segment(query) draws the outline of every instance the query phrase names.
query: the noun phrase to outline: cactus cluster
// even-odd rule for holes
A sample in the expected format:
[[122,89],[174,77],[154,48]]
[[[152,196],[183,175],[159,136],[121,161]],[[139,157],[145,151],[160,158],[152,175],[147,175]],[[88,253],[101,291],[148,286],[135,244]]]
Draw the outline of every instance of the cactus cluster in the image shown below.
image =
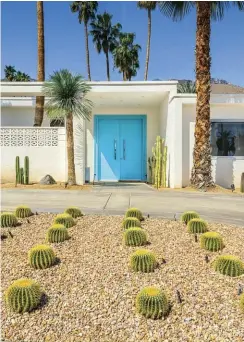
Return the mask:
[[129,218],[136,218],[140,221],[144,220],[143,219],[143,217],[142,213],[139,209],[135,208],[129,208],[126,212],[125,217],[127,218],[131,217]]
[[77,218],[83,216],[82,212],[81,211],[78,207],[68,207],[65,211],[65,212],[63,213],[68,214],[72,216],[72,218]]
[[155,255],[151,252],[145,249],[139,249],[131,255],[130,262],[130,264],[133,270],[137,272],[142,272],[146,273],[153,272],[157,265],[157,263]]
[[16,217],[13,213],[9,212],[4,212],[2,213],[1,214],[1,227],[5,228],[6,227],[13,227],[17,226],[18,222]]
[[136,301],[136,307],[138,312],[147,318],[158,319],[159,319],[167,314],[169,310],[169,305],[168,300],[164,292],[162,292],[160,288],[154,287],[145,287],[145,288],[141,290],[137,296]]
[[244,263],[237,257],[229,255],[222,255],[217,257],[214,261],[212,265],[215,270],[216,271],[224,275],[227,275],[231,277],[241,276],[244,272]]
[[126,245],[129,246],[141,246],[146,244],[147,242],[147,236],[144,230],[138,227],[133,227],[135,228],[128,228],[124,233],[124,240]]
[[69,228],[75,225],[75,222],[73,218],[70,214],[64,213],[62,214],[58,214],[55,219],[54,222],[54,224],[59,224],[63,225],[67,228]]
[[46,238],[49,243],[56,243],[63,242],[69,238],[67,229],[64,225],[60,224],[54,224],[48,229],[47,233]]
[[32,215],[32,211],[31,210],[28,206],[23,205],[16,207],[15,213],[16,217],[20,218],[24,218],[28,217]]
[[188,222],[187,227],[189,233],[197,234],[204,233],[208,231],[207,224],[205,221],[199,218],[195,218],[193,219],[192,219]]
[[184,212],[181,217],[182,222],[185,222],[183,223],[188,224],[189,221],[196,218],[200,218],[199,214],[197,212],[193,211],[186,211],[188,212]]
[[141,221],[134,217],[128,217],[124,219],[122,224],[124,229],[126,230],[126,229],[134,227],[141,227]]
[[200,241],[201,248],[205,249],[209,251],[216,252],[223,249],[224,247],[224,243],[222,237],[219,233],[215,232],[206,232],[201,236]]
[[21,168],[20,165],[20,161],[19,156],[16,156],[15,164],[16,178],[16,184],[29,184],[29,157],[27,156],[25,156],[24,161],[24,168]]
[[52,266],[55,262],[56,258],[53,250],[50,246],[46,245],[37,245],[29,250],[28,255],[29,262],[32,267],[36,269],[44,269]]
[[14,312],[20,313],[29,312],[36,308],[39,304],[41,299],[41,295],[42,295],[39,284],[34,281],[30,279],[20,279],[13,282],[6,291],[5,294],[6,303],[9,309]]

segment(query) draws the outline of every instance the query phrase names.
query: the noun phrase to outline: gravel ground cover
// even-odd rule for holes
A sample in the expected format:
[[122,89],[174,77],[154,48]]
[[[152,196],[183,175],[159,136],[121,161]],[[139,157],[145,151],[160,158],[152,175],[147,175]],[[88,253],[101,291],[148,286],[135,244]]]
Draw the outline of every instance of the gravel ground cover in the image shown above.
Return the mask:
[[[55,214],[39,214],[20,221],[23,225],[10,229],[15,237],[2,240],[2,293],[16,279],[24,277],[32,278],[40,283],[46,295],[42,300],[42,305],[35,311],[21,315],[8,312],[2,301],[2,341],[35,342],[162,342],[201,342],[205,341],[230,342],[242,342],[244,338],[244,317],[239,308],[239,299],[237,292],[239,284],[244,285],[244,277],[231,278],[215,273],[211,267],[205,260],[206,251],[200,249],[200,243],[194,241],[194,236],[187,233],[185,226],[181,222],[158,219],[147,219],[141,224],[147,232],[150,243],[145,247],[156,253],[160,266],[152,273],[145,274],[132,272],[129,266],[129,257],[137,248],[123,246],[122,240],[122,216],[86,216],[76,219],[76,225],[68,230],[71,238],[63,243],[52,245],[60,262],[52,267],[44,270],[34,270],[28,264],[27,251],[36,244],[44,242],[46,230],[54,220]],[[135,300],[137,293],[144,287],[150,285],[160,286],[167,294],[171,304],[171,309],[167,317],[160,320],[148,320],[136,313]],[[221,253],[207,253],[211,262],[219,254],[230,254],[238,256],[244,261],[244,228],[217,224],[209,224],[209,229],[222,233],[226,247]],[[183,301],[180,305],[177,300],[176,289],[180,292]]]

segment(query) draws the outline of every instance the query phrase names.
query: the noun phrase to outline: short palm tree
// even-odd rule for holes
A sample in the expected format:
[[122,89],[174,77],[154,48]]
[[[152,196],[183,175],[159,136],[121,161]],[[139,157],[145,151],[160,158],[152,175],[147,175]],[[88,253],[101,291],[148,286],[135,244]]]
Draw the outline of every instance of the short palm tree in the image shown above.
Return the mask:
[[94,43],[99,54],[102,50],[105,54],[106,60],[107,80],[110,81],[109,55],[109,53],[112,53],[118,44],[118,38],[120,31],[122,27],[120,22],[113,26],[111,21],[113,16],[105,11],[103,15],[97,15],[96,19],[91,22],[91,26],[92,30],[89,32],[92,34]]
[[85,36],[86,59],[88,78],[88,80],[91,81],[90,60],[89,53],[88,32],[88,25],[89,21],[95,19],[95,14],[97,10],[98,5],[98,1],[74,1],[70,6],[72,12],[74,13],[78,12],[78,18],[80,25],[83,21],[84,22]]
[[141,9],[146,9],[148,13],[148,34],[147,45],[146,60],[145,69],[144,80],[147,80],[148,76],[148,70],[150,54],[150,50],[151,34],[151,12],[156,9],[157,3],[157,1],[138,1],[138,7]]
[[180,93],[196,93],[196,87],[195,82],[188,80],[187,81],[181,82],[178,83],[177,92]]
[[196,91],[197,95],[196,114],[195,139],[195,143],[193,155],[193,166],[191,176],[191,185],[198,188],[205,188],[214,186],[211,170],[210,128],[210,102],[211,80],[210,69],[211,65],[210,46],[211,23],[211,19],[216,20],[220,20],[223,18],[225,9],[227,9],[232,5],[237,6],[240,10],[244,11],[244,1],[192,1],[194,2],[187,1],[165,1],[159,2],[159,6],[162,13],[176,21],[181,19],[190,12],[192,8],[196,7],[197,15],[196,48]]
[[48,81],[45,82],[43,88],[43,93],[48,99],[45,108],[49,117],[55,119],[59,119],[66,118],[66,137],[67,147],[68,169],[68,184],[72,185],[76,184],[76,180],[74,158],[74,147],[73,124],[73,117],[81,117],[89,120],[92,107],[92,102],[86,98],[87,95],[90,90],[90,86],[85,81],[82,76],[71,74],[68,70],[64,69],[53,73]]

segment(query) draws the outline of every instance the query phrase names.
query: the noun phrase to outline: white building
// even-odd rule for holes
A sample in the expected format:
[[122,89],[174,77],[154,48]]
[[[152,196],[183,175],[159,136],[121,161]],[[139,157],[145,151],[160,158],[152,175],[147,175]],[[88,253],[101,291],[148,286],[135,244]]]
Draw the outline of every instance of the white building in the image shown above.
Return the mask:
[[[172,188],[188,186],[192,164],[192,155],[194,143],[194,128],[196,113],[196,94],[177,94],[177,81],[160,81],[148,82],[91,82],[92,89],[88,96],[93,101],[94,107],[90,121],[74,119],[75,141],[75,158],[77,183],[82,184],[87,181],[113,181],[126,180],[145,181],[148,176],[147,160],[152,154],[152,148],[158,134],[164,139],[168,148],[167,165],[167,178],[168,186]],[[65,138],[65,127],[50,127],[50,120],[46,117],[41,128],[33,127],[35,107],[35,96],[41,95],[42,83],[38,82],[23,83],[1,82],[1,176],[2,182],[13,182],[15,178],[15,157],[19,156],[22,163],[25,155],[29,156],[30,162],[30,181],[38,182],[44,175],[50,174],[58,181],[65,181],[67,173]],[[222,85],[213,85],[215,92],[227,90],[228,94],[224,93],[216,94],[212,92],[211,99],[211,110],[212,132],[211,141],[212,151],[213,177],[218,185],[229,187],[233,182],[238,189],[240,185],[241,174],[244,170],[244,88],[233,87]]]

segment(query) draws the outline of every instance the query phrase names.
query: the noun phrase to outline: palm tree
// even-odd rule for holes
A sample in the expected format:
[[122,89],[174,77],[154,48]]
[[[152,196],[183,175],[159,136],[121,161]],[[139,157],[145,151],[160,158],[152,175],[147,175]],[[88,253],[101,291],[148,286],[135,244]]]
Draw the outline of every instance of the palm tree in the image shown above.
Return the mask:
[[119,43],[117,47],[115,48],[113,52],[114,62],[115,67],[119,69],[119,72],[123,74],[123,79],[124,81],[129,80],[129,82],[134,75],[135,77],[137,73],[137,69],[139,68],[139,52],[141,49],[140,45],[134,43],[135,34],[133,33],[121,33],[119,37]]
[[6,65],[4,69],[5,77],[6,80],[10,82],[11,82],[15,81],[16,75],[16,71],[15,67],[10,65],[8,66]]
[[[44,37],[44,18],[43,1],[37,1],[37,24],[38,46],[38,65],[37,80],[43,82],[45,79],[45,58]],[[34,120],[34,126],[41,126],[43,121],[44,111],[44,104],[45,98],[42,96],[37,96],[36,99],[35,115]]]
[[196,114],[195,137],[195,142],[193,156],[193,166],[191,176],[191,185],[198,188],[206,188],[214,186],[214,184],[211,173],[211,160],[210,137],[210,94],[211,80],[210,69],[211,65],[210,46],[211,23],[211,19],[216,20],[220,20],[223,18],[225,9],[227,9],[232,5],[237,6],[240,10],[244,10],[244,1],[198,1],[194,2],[186,1],[166,1],[158,3],[162,13],[176,21],[181,19],[192,10],[196,6],[197,16],[196,45],[196,91],[197,95]]
[[85,36],[86,59],[87,66],[88,80],[91,81],[90,62],[89,54],[88,35],[88,25],[89,21],[95,19],[95,14],[97,10],[98,5],[98,1],[74,1],[70,6],[72,12],[74,13],[78,12],[78,18],[80,25],[83,21],[84,22]]
[[113,26],[111,21],[113,16],[105,11],[103,15],[97,15],[96,19],[93,21],[91,23],[92,30],[89,32],[92,34],[94,43],[99,54],[103,50],[104,54],[105,52],[106,60],[107,80],[110,81],[109,58],[109,53],[112,53],[118,44],[117,40],[120,33],[122,27],[120,22]]
[[178,94],[179,93],[196,93],[196,87],[195,82],[188,80],[186,81],[181,81],[181,82],[179,81],[177,89]]
[[157,5],[157,1],[138,1],[138,7],[141,9],[146,9],[148,13],[148,32],[147,47],[146,60],[145,69],[144,80],[146,81],[148,77],[148,71],[150,52],[151,33],[151,12],[155,9]]
[[48,116],[53,119],[66,119],[66,139],[67,147],[68,169],[68,184],[72,185],[76,184],[76,180],[74,160],[74,147],[73,124],[73,117],[81,117],[89,120],[92,107],[92,102],[86,98],[86,96],[90,90],[90,86],[85,81],[83,77],[79,75],[73,75],[68,70],[64,69],[59,71],[54,72],[50,79],[44,83],[43,90],[43,94],[49,99],[45,106]]
[[15,79],[15,81],[20,82],[27,82],[31,81],[31,78],[28,74],[20,72],[21,71],[17,71]]

